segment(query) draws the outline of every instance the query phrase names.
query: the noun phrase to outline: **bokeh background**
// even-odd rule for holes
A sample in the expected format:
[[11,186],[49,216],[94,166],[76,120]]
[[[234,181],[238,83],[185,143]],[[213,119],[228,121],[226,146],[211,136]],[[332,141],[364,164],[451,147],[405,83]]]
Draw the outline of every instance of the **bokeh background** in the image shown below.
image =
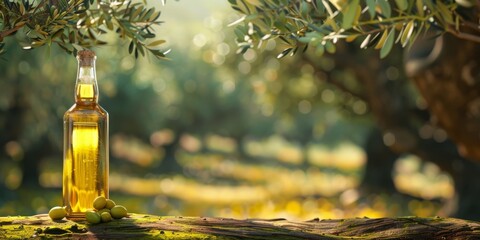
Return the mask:
[[[452,178],[436,166],[411,155],[398,156],[391,168],[382,168],[366,173],[366,149],[368,137],[376,128],[366,103],[332,84],[319,81],[311,64],[299,64],[298,56],[275,58],[284,46],[269,40],[262,50],[252,49],[242,54],[237,53],[234,27],[227,26],[239,17],[224,0],[203,1],[199,4],[184,0],[168,2],[166,6],[158,6],[162,11],[161,20],[166,22],[156,31],[167,40],[168,60],[158,60],[151,58],[136,59],[128,54],[126,43],[111,39],[115,44],[94,48],[97,53],[97,76],[101,93],[100,104],[110,113],[110,195],[116,202],[126,206],[130,212],[170,215],[216,216],[242,218],[270,218],[283,217],[294,220],[304,220],[314,218],[374,217],[408,215],[428,216],[449,214],[450,203],[455,199]],[[13,37],[7,40],[7,53],[0,58],[0,215],[29,215],[47,212],[52,206],[61,205],[62,151],[62,116],[73,103],[77,60],[56,47],[23,51]],[[365,174],[389,176],[394,185],[370,191],[364,184]],[[318,64],[331,71],[336,65],[328,58],[318,58]],[[430,134],[440,141],[446,140],[445,132],[431,127]],[[348,72],[340,71],[336,75],[356,88]],[[387,72],[393,78],[398,77],[401,66],[391,65]],[[413,90],[409,97],[422,104]]]

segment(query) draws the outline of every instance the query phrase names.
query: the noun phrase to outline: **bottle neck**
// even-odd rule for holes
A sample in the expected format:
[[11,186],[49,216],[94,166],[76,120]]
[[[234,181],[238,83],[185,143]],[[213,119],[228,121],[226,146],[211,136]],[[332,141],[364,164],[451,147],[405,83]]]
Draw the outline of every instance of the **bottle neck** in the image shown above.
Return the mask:
[[94,58],[90,58],[88,59],[79,59],[78,69],[75,90],[75,103],[82,105],[93,105],[98,103],[98,95],[99,97],[97,81],[96,79],[95,62]]

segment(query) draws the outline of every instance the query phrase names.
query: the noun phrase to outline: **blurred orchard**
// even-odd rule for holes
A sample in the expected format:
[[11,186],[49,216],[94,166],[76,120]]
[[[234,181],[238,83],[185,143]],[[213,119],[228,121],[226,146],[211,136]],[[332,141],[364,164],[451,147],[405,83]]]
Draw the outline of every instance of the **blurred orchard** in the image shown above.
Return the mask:
[[[316,218],[374,217],[408,215],[429,216],[450,214],[454,191],[451,177],[432,163],[424,162],[412,155],[403,155],[389,167],[376,173],[391,176],[395,191],[366,191],[362,184],[365,174],[367,136],[376,128],[370,113],[369,104],[327,81],[318,81],[313,65],[300,60],[301,54],[280,59],[275,57],[286,47],[272,40],[266,42],[264,50],[250,49],[242,54],[237,52],[235,28],[228,25],[239,17],[225,0],[206,1],[200,5],[184,0],[170,2],[165,6],[157,6],[163,12],[159,20],[166,21],[158,31],[167,37],[168,60],[158,60],[151,57],[136,59],[128,53],[126,43],[111,39],[118,44],[92,48],[97,52],[97,76],[100,88],[100,104],[110,113],[110,194],[133,212],[163,215],[189,215],[246,218],[269,218],[284,217],[295,221]],[[62,115],[74,103],[73,91],[76,73],[76,59],[56,47],[35,49],[30,51],[21,50],[13,38],[6,41],[8,51],[0,58],[0,215],[29,215],[47,212],[51,206],[61,205],[62,151]],[[347,71],[337,69],[332,58],[317,58],[316,63],[355,88],[354,76]],[[445,132],[433,126],[424,131],[441,142],[447,138]],[[386,67],[390,78],[397,79],[403,70],[394,65]],[[417,94],[411,90],[409,97],[421,105]]]

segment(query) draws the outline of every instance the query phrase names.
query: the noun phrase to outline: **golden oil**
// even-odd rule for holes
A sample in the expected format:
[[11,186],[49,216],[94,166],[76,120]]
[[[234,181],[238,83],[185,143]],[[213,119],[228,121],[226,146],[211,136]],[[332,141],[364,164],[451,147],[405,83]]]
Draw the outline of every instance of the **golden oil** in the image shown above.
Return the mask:
[[108,114],[98,103],[98,89],[95,70],[95,54],[91,51],[85,50],[78,53],[77,58],[79,63],[75,91],[75,104],[64,114],[64,157],[63,180],[63,201],[67,211],[67,218],[72,219],[84,219],[86,211],[93,208],[93,200],[98,196],[104,196],[108,199],[109,191],[108,181],[109,167],[109,119]]

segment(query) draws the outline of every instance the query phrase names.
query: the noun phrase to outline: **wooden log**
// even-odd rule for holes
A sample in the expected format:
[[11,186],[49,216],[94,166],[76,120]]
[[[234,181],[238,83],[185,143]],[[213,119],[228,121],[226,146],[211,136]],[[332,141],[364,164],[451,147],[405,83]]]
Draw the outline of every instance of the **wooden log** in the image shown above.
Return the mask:
[[388,218],[377,218],[373,219],[365,218],[327,220],[314,219],[309,221],[295,222],[284,219],[246,219],[242,220],[227,218],[195,217],[169,217],[140,214],[131,214],[126,218],[110,222],[93,225],[89,224],[85,221],[76,221],[65,220],[53,221],[45,214],[32,216],[0,217],[0,239],[23,239],[27,238],[40,239],[50,238],[61,239],[293,239],[447,239],[480,239],[480,223],[461,219],[436,217],[428,218],[410,217]]

